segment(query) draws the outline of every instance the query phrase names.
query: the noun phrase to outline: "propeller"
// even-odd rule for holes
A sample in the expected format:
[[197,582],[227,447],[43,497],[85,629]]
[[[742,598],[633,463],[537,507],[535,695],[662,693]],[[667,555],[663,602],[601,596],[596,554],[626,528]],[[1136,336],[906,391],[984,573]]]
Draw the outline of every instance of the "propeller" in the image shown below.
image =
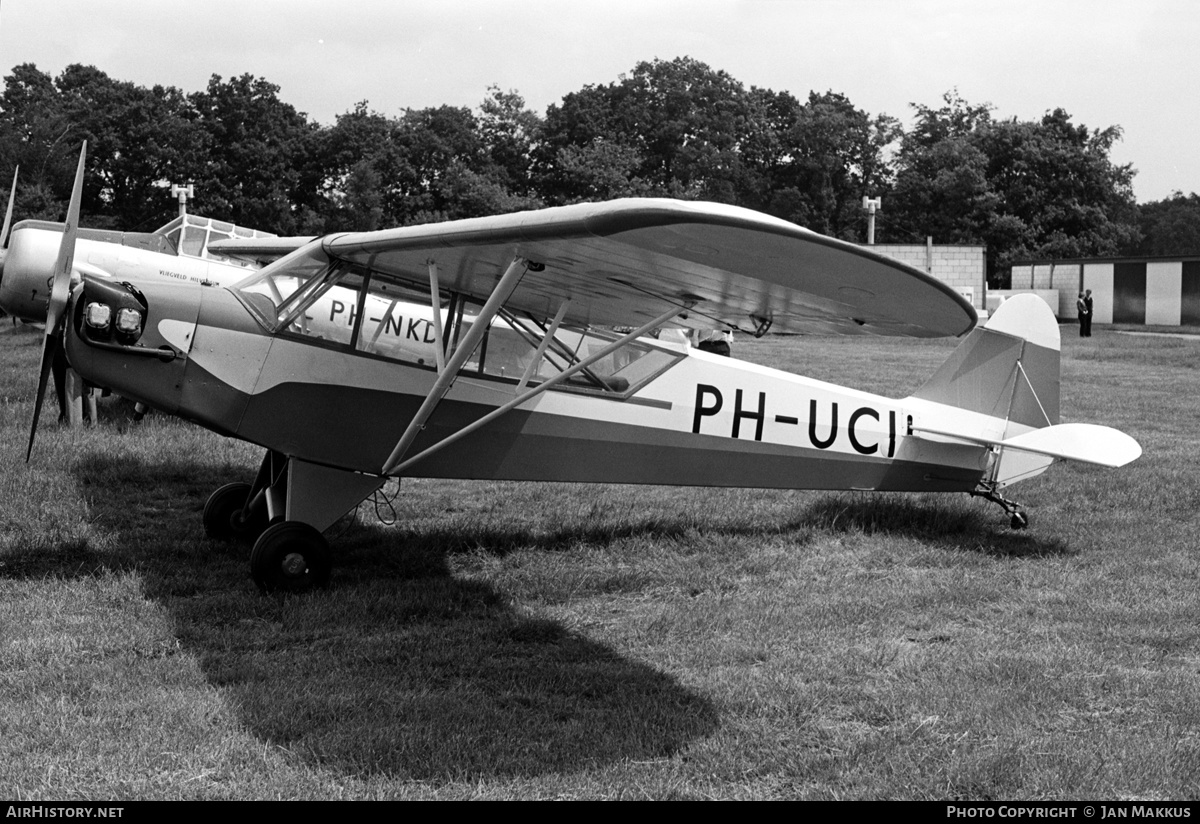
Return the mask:
[[19,165],[14,171],[14,175],[2,230],[0,233],[0,280],[3,276],[3,269],[7,254],[6,245],[11,225],[11,221],[15,199],[15,195],[19,170]]
[[[39,382],[35,398],[35,406],[26,458],[27,463],[31,455],[47,382],[54,360],[62,346],[63,333],[62,324],[64,311],[68,301],[80,210],[87,144],[84,140],[80,155],[62,238],[55,266],[53,283],[48,305]],[[7,234],[7,218],[4,229]]]
[[10,228],[19,171],[19,165],[14,170],[14,175],[2,230],[0,233],[0,247],[3,247],[7,241]]

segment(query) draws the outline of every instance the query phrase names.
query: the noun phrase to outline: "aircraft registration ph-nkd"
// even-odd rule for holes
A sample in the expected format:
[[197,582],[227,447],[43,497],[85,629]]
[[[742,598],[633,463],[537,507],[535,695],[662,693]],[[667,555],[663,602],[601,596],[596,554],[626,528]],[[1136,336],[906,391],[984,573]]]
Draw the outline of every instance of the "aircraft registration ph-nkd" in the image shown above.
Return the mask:
[[[120,283],[86,274],[68,301],[71,231],[65,232],[49,314],[45,361],[63,331],[69,361],[86,379],[139,401],[265,448],[257,478],[217,489],[205,504],[204,525],[209,536],[252,540],[251,574],[262,590],[300,591],[329,582],[332,556],[322,532],[394,476],[779,488],[966,492],[996,502],[1022,527],[1026,516],[1001,491],[1064,458],[1117,467],[1141,455],[1136,441],[1109,427],[1059,421],[1059,332],[1050,308],[1036,296],[1012,297],[981,327],[971,304],[939,281],[894,259],[749,210],[713,203],[631,199],[292,242],[296,250],[229,288],[148,278]],[[661,331],[688,328],[856,335],[967,336],[944,365],[911,397],[895,400],[699,351]]]

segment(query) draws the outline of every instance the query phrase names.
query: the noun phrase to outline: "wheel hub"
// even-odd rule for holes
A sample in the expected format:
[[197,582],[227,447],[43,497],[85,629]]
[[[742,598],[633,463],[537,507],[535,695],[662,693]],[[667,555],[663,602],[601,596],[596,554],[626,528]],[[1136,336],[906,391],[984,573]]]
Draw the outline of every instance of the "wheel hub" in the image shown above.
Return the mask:
[[307,572],[308,566],[304,556],[299,553],[293,552],[287,554],[282,560],[281,565],[283,572],[290,577],[298,577],[303,575]]

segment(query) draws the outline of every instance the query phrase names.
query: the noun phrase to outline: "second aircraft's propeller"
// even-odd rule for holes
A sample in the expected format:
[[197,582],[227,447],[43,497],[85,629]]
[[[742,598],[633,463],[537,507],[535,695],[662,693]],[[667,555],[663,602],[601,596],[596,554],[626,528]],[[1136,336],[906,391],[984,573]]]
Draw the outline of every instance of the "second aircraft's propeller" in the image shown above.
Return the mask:
[[[71,198],[68,208],[64,230],[54,270],[53,283],[48,304],[40,374],[35,400],[35,405],[27,453],[27,462],[30,457],[40,415],[46,386],[54,360],[62,345],[63,334],[62,323],[69,296],[80,210],[87,144],[85,140],[82,146]],[[4,228],[6,234],[8,223],[6,219]]]
[[3,225],[2,231],[0,231],[0,248],[5,245],[10,229],[19,170],[19,166],[14,169],[14,175]]
[[19,165],[14,171],[14,175],[9,197],[2,230],[0,230],[0,281],[3,277],[3,269],[7,254],[6,244],[11,226],[11,220],[13,212],[17,182],[19,171]]

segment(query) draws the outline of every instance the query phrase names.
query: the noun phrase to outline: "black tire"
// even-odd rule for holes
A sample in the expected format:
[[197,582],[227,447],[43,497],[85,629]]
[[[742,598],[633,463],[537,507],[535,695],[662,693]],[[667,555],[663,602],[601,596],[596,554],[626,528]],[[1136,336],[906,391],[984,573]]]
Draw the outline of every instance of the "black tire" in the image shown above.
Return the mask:
[[310,525],[295,521],[284,521],[270,525],[255,542],[251,555],[251,573],[255,582],[264,593],[275,592],[302,593],[327,586],[331,575],[332,562],[328,544],[323,535]]
[[243,510],[251,488],[249,483],[230,483],[219,488],[210,495],[204,507],[203,522],[206,534],[216,540],[226,541],[244,539],[246,521],[243,518]]
[[1010,524],[1011,528],[1015,530],[1022,530],[1027,528],[1029,524],[1029,518],[1024,512],[1015,512],[1012,516]]

